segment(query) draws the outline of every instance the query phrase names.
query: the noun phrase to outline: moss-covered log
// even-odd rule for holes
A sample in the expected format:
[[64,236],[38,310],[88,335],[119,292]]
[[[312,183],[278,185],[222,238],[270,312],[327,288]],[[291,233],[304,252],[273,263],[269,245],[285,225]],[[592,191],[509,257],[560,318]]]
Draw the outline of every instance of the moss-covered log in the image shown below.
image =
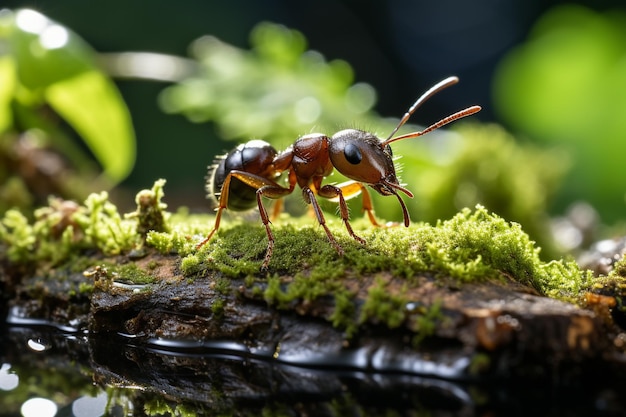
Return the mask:
[[12,325],[52,325],[65,332],[87,332],[92,368],[97,380],[107,385],[138,386],[176,398],[196,400],[216,391],[233,399],[273,395],[276,381],[292,390],[307,390],[282,377],[270,382],[247,375],[225,382],[230,371],[206,363],[208,357],[236,358],[270,367],[375,373],[437,378],[452,381],[510,381],[581,380],[599,375],[621,378],[625,369],[623,332],[612,317],[621,303],[621,276],[598,278],[569,261],[542,262],[535,246],[517,224],[511,224],[479,207],[433,226],[427,224],[377,229],[355,220],[355,228],[368,244],[356,243],[331,220],[330,225],[346,252],[341,258],[327,242],[324,233],[305,219],[284,217],[274,222],[276,245],[268,271],[260,271],[266,244],[264,228],[237,221],[224,224],[219,234],[199,251],[194,247],[211,226],[209,217],[163,213],[161,182],[153,188],[140,194],[138,210],[132,216],[120,216],[102,194],[67,212],[46,208],[32,224],[15,213],[7,213],[0,229],[2,241],[2,308]]

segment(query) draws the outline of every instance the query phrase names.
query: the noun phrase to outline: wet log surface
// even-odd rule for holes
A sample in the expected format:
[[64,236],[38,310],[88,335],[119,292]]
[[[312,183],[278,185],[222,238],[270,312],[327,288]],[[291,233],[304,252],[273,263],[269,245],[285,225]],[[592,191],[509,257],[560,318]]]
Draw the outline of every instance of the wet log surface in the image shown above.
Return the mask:
[[[358,334],[349,339],[326,320],[332,313],[335,306],[323,299],[313,302],[296,301],[286,310],[272,309],[241,282],[231,279],[231,291],[225,296],[212,289],[216,277],[209,276],[179,283],[166,282],[153,286],[150,291],[115,286],[105,291],[96,291],[92,298],[88,329],[93,333],[122,335],[149,346],[192,352],[204,347],[292,365],[349,368],[463,379],[486,374],[496,376],[542,376],[562,366],[590,361],[607,351],[610,345],[602,324],[593,313],[570,304],[535,295],[514,283],[465,284],[461,288],[442,285],[427,277],[419,277],[423,284],[409,296],[418,305],[441,299],[441,314],[433,334],[413,347],[410,330],[413,326],[410,316],[403,326],[391,330],[382,324],[368,324],[362,327]],[[492,356],[496,359],[483,364],[486,368],[470,369],[477,354]],[[213,307],[216,299],[224,299],[223,310],[216,314]],[[368,284],[361,278],[363,293]]]
[[[383,323],[363,322],[351,337],[330,322],[335,306],[327,297],[312,301],[295,300],[279,309],[264,301],[262,280],[248,286],[244,279],[228,279],[228,288],[223,287],[224,278],[215,273],[188,280],[179,273],[179,257],[153,253],[140,260],[141,264],[158,261],[154,284],[138,285],[121,282],[96,270],[91,274],[95,282],[93,293],[78,294],[67,289],[86,278],[79,272],[69,273],[61,280],[24,279],[13,287],[4,279],[4,308],[14,338],[27,328],[52,328],[62,335],[83,335],[78,344],[79,358],[87,358],[97,383],[122,387],[139,386],[146,392],[158,393],[172,400],[197,402],[227,408],[250,400],[319,398],[331,401],[339,393],[352,392],[359,402],[374,402],[368,391],[395,398],[404,390],[420,393],[420,398],[439,398],[457,410],[475,404],[475,385],[501,390],[503,385],[532,387],[532,391],[561,384],[569,392],[584,391],[586,400],[596,401],[598,396],[617,395],[626,370],[626,362],[617,342],[618,334],[600,313],[541,296],[512,280],[465,284],[425,275],[413,278],[420,282],[409,289],[405,321],[391,329]],[[385,279],[391,292],[396,284],[393,276],[350,278],[344,283],[355,291],[357,308],[362,308],[368,290],[376,279]],[[420,320],[423,314],[411,314],[437,302],[439,311],[429,336],[415,340],[415,330],[424,325]],[[285,286],[291,278],[282,277]]]

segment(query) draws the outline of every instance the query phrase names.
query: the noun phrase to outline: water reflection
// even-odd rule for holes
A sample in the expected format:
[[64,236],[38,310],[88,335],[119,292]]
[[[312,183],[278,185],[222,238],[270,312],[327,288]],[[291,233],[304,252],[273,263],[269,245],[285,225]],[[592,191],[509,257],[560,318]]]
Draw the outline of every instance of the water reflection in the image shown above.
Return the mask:
[[592,386],[578,386],[569,381],[565,387],[556,386],[553,381],[536,381],[534,386],[507,381],[472,383],[393,372],[373,372],[350,367],[328,366],[324,367],[296,365],[247,353],[234,344],[223,343],[214,347],[141,340],[110,336],[102,337],[65,333],[53,328],[13,326],[0,334],[0,415],[32,417],[58,416],[73,417],[168,415],[191,416],[235,414],[242,415],[413,415],[450,416],[547,415],[555,409],[565,415],[620,415],[625,400],[609,381],[594,381]]
[[27,342],[27,346],[32,350],[36,352],[42,352],[48,350],[50,347],[50,345],[46,343],[41,341],[41,339],[29,339]]
[[27,400],[23,403],[20,410],[23,417],[53,417],[56,415],[58,408],[56,404],[51,400],[45,398],[35,397]]
[[85,395],[75,400],[72,404],[72,414],[77,417],[98,417],[104,415],[107,410],[108,395],[103,392],[94,397]]
[[0,390],[5,391],[10,391],[16,388],[19,383],[19,378],[15,373],[10,372],[11,366],[7,363],[3,363],[0,369]]
[[0,333],[0,401],[3,407],[0,411],[0,415],[6,416],[41,417],[61,416],[66,417],[93,417],[105,415],[108,399],[105,390],[94,386],[88,366],[88,354],[81,346],[85,343],[71,334],[59,332],[55,329],[13,327]]

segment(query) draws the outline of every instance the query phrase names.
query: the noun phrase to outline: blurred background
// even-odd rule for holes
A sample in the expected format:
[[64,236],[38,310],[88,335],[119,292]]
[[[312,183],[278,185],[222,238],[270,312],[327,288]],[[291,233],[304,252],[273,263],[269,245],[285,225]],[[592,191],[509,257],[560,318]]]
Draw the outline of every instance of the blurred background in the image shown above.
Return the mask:
[[[270,141],[280,150],[290,145],[298,135],[315,131],[332,132],[347,127],[371,128],[383,136],[395,125],[388,118],[399,118],[423,91],[448,75],[458,75],[461,83],[435,96],[415,114],[410,123],[424,126],[469,105],[480,104],[483,110],[460,125],[458,132],[465,142],[452,134],[438,140],[422,138],[394,144],[394,154],[403,156],[403,181],[418,195],[410,210],[414,219],[432,221],[450,216],[461,207],[481,203],[508,219],[518,221],[546,247],[551,247],[545,232],[556,224],[547,219],[564,218],[576,211],[582,229],[608,225],[615,229],[624,220],[626,184],[621,160],[626,153],[626,45],[626,21],[623,0],[570,2],[529,0],[489,1],[321,1],[311,2],[232,0],[226,3],[195,0],[176,2],[157,0],[151,2],[59,0],[53,2],[4,0],[1,7],[11,9],[32,8],[74,32],[101,55],[101,61],[113,78],[130,113],[136,141],[136,162],[127,175],[119,174],[118,195],[149,187],[157,178],[167,178],[166,199],[172,210],[183,204],[194,211],[208,211],[204,188],[207,165],[219,154],[254,136]],[[116,53],[148,52],[188,58],[176,80],[148,80],[112,64]],[[295,95],[283,100],[299,107],[275,120],[250,103],[255,100],[266,105],[282,87]],[[587,231],[562,236],[561,249],[569,249],[582,244]],[[399,209],[387,201],[376,205],[379,215],[397,220]],[[335,95],[352,104],[352,112],[334,112]],[[259,28],[259,22],[273,22],[297,31],[295,35],[274,27]],[[197,97],[204,87],[214,89],[212,98]],[[251,94],[265,79],[267,90]],[[320,54],[305,53],[303,61],[296,58],[311,49]],[[237,74],[241,79],[229,79],[227,74]]]

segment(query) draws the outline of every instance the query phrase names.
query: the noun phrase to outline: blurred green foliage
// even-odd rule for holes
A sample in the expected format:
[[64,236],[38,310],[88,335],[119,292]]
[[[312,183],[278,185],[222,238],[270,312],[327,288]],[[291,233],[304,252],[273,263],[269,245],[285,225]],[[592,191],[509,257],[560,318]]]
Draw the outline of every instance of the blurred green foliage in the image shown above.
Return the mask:
[[455,129],[458,135],[442,137],[441,143],[425,141],[418,146],[410,143],[398,144],[396,151],[404,157],[400,160],[404,167],[420,167],[405,169],[402,178],[416,195],[415,199],[407,202],[411,213],[418,219],[431,222],[452,217],[463,208],[481,204],[498,213],[507,219],[521,224],[526,232],[544,249],[542,254],[549,258],[558,256],[548,225],[550,220],[548,209],[569,167],[569,160],[564,152],[557,149],[549,149],[528,143],[522,143],[498,125],[485,125],[466,122]]
[[168,113],[181,113],[194,122],[212,121],[216,123],[223,138],[232,140],[247,141],[253,138],[263,138],[278,147],[287,147],[298,137],[315,129],[324,132],[336,131],[348,121],[369,125],[372,121],[370,110],[375,102],[375,93],[373,87],[363,83],[353,84],[354,77],[352,69],[346,62],[339,60],[328,62],[319,53],[306,50],[306,41],[301,33],[275,24],[264,23],[256,26],[251,35],[251,50],[240,49],[209,36],[198,39],[191,46],[191,54],[201,65],[200,73],[164,90],[160,98],[161,107]]
[[[278,149],[285,149],[303,134],[318,131],[331,135],[340,129],[355,127],[371,131],[385,137],[392,131],[398,119],[384,119],[372,111],[376,98],[375,89],[364,83],[355,83],[352,68],[342,60],[327,61],[318,53],[307,49],[306,41],[301,33],[276,24],[261,23],[251,32],[251,50],[240,49],[207,35],[192,43],[190,51],[198,66],[194,73],[162,91],[158,101],[165,112],[185,115],[192,122],[212,122],[224,139],[241,142],[256,138],[267,140]],[[34,135],[54,143],[66,156],[75,154],[64,134],[45,120],[41,113],[42,107],[49,105],[83,136],[112,179],[118,180],[128,173],[134,157],[134,139],[128,113],[114,85],[93,64],[91,50],[75,35],[36,12],[25,10],[16,12],[2,11],[0,41],[7,52],[0,60],[3,79],[9,80],[0,90],[0,102],[5,118],[0,125],[5,131],[19,133],[22,125],[29,128],[27,137],[32,136],[33,127],[46,134]],[[551,152],[517,144],[513,137],[495,126],[471,126],[470,121],[461,121],[452,128],[431,133],[424,138],[404,140],[393,144],[401,178],[416,197],[406,202],[414,219],[435,222],[452,216],[459,210],[481,204],[508,220],[521,223],[538,242],[552,254],[546,215],[551,199],[566,168],[564,158]],[[386,220],[398,221],[403,218],[397,201],[373,193],[377,215]],[[44,34],[53,31],[67,34],[66,41],[47,48]],[[19,23],[21,14],[38,23],[38,29],[23,30]],[[360,211],[361,199],[357,197],[350,202],[355,216]],[[344,180],[336,171],[327,181],[339,182]],[[405,125],[401,131],[420,130],[417,126]],[[323,202],[326,208],[336,211],[336,204]],[[4,187],[21,188],[7,180]]]
[[[166,89],[159,99],[164,111],[183,114],[194,122],[214,121],[224,138],[244,142],[256,137],[266,140],[283,150],[303,134],[316,130],[330,134],[348,127],[357,127],[375,132],[386,138],[398,120],[383,119],[371,110],[376,99],[372,87],[361,83],[353,84],[352,69],[343,61],[326,62],[318,53],[306,50],[306,42],[300,33],[275,24],[263,23],[256,27],[251,36],[251,51],[243,50],[224,43],[212,37],[202,38],[193,43],[191,50],[203,69],[200,73]],[[413,219],[431,222],[451,217],[459,210],[481,204],[507,219],[521,223],[544,248],[548,255],[554,255],[548,225],[547,209],[567,167],[567,159],[555,151],[547,151],[535,146],[522,146],[502,129],[495,126],[477,126],[468,120],[455,124],[456,134],[448,130],[433,132],[423,138],[400,141],[393,144],[401,179],[415,195],[414,199],[406,201]],[[376,214],[385,220],[400,221],[402,214],[397,201],[373,193]],[[361,198],[355,198],[350,203],[354,216],[360,212]],[[345,180],[336,171],[328,180],[339,182]],[[321,201],[331,211],[336,209],[336,204]],[[419,130],[419,127],[406,125],[402,130]]]
[[[89,165],[86,161],[90,159],[81,148],[71,138],[73,131],[79,135],[102,166],[106,180],[115,183],[125,178],[131,172],[135,156],[135,139],[129,112],[114,83],[96,66],[94,52],[82,39],[65,27],[32,10],[24,9],[13,11],[4,8],[0,13],[0,139],[0,156],[4,162],[0,175],[2,182],[1,194],[11,193],[5,187],[18,181],[25,182],[20,168],[28,162],[37,165],[39,161],[23,161],[34,156],[34,151],[17,156],[16,145],[25,132],[31,138],[30,145],[39,150],[53,148],[62,153],[81,174],[85,174]],[[22,184],[21,188],[32,188],[32,184]],[[50,191],[64,192],[58,188]],[[67,123],[72,129],[66,127],[63,122]],[[82,178],[86,183],[91,179]],[[71,193],[67,186],[64,190]]]
[[626,106],[626,13],[616,11],[601,13],[576,5],[563,5],[550,10],[537,22],[525,43],[511,52],[501,64],[494,80],[495,103],[503,117],[516,129],[537,140],[559,145],[571,152],[574,166],[566,180],[560,199],[562,206],[577,200],[587,200],[598,209],[604,221],[611,222],[624,217],[625,207],[626,180],[622,173],[626,151],[626,118],[623,113]]

